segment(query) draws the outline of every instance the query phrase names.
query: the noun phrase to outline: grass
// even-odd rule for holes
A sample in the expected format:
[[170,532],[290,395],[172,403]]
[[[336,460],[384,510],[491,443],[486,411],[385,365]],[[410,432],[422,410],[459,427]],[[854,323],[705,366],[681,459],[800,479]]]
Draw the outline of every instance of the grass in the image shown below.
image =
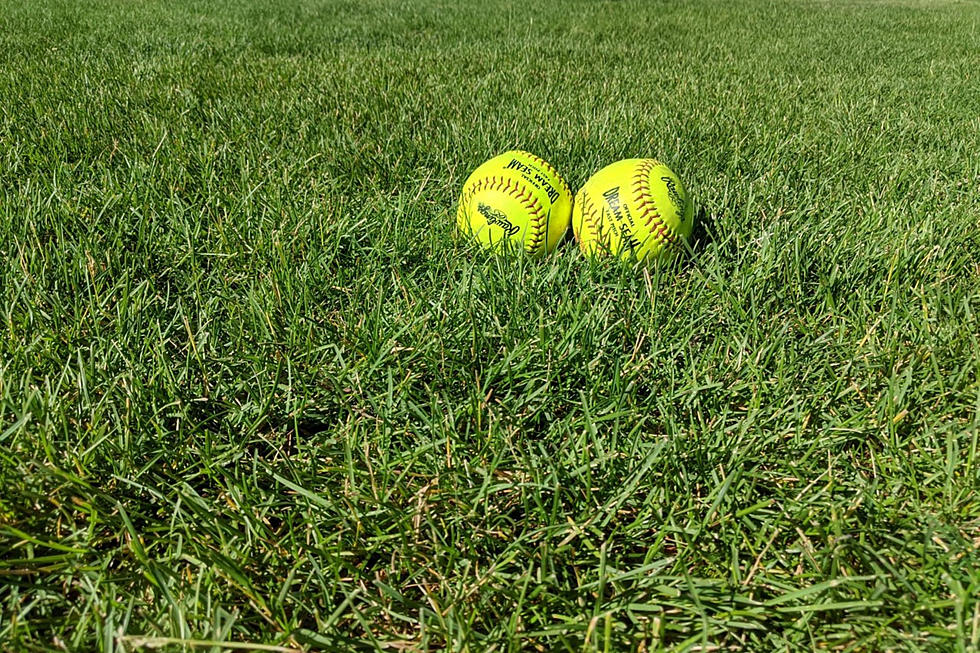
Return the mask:
[[[320,1],[0,1],[0,650],[270,650],[843,650],[975,651],[980,645],[980,228],[980,4],[969,2],[771,0],[569,3]],[[569,242],[544,262],[493,256],[452,237],[454,197],[469,170],[496,153],[518,146],[550,159],[577,189],[597,168],[623,157],[658,156],[693,189],[701,225],[689,253],[676,267],[639,272],[614,264],[588,264]]]

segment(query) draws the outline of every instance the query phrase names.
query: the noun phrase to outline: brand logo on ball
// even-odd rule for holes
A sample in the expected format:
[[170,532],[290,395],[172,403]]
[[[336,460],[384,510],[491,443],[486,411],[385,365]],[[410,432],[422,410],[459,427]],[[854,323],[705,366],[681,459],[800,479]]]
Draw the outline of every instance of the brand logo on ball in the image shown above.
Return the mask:
[[559,196],[559,191],[553,187],[543,172],[536,168],[522,162],[517,159],[512,159],[510,163],[505,167],[505,170],[512,169],[517,170],[526,179],[545,192],[552,203],[558,202]]
[[[642,244],[633,233],[633,220],[627,208],[622,205],[619,193],[619,186],[610,189],[602,194],[619,225],[612,223],[609,225],[614,232],[618,232],[622,246],[630,251],[634,251],[639,248]],[[623,211],[626,211],[627,215],[624,218]]]
[[683,216],[685,201],[678,190],[676,182],[673,178],[666,176],[662,176],[661,179],[666,185],[669,198]]
[[520,227],[511,223],[507,217],[502,211],[496,210],[481,202],[477,204],[479,213],[483,215],[488,225],[496,225],[502,228],[509,237],[515,235],[520,229]]
[[623,221],[622,208],[619,193],[619,186],[610,189],[602,194],[606,200],[609,207],[613,213],[617,221]]

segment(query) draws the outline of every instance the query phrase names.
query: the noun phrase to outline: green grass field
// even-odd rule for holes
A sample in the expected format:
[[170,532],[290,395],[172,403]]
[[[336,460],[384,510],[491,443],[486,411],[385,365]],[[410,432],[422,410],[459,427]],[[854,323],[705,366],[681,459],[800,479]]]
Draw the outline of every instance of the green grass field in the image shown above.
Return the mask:
[[[980,630],[980,2],[787,0],[514,2],[266,0],[0,0],[0,650],[532,650],[977,651]],[[577,189],[593,171],[619,158],[654,155],[671,165],[692,190],[701,225],[680,264],[643,273],[618,264],[589,264],[569,242],[542,263],[481,252],[452,235],[455,198],[468,171],[494,154],[517,146],[549,158]]]

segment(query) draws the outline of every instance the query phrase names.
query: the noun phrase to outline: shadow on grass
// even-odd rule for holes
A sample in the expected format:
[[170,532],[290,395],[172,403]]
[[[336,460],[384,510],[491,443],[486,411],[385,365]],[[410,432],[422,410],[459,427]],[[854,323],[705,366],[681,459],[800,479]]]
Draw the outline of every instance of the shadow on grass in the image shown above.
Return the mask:
[[692,233],[689,241],[692,250],[696,253],[704,250],[711,241],[714,240],[716,217],[708,212],[705,207],[701,206],[696,211]]

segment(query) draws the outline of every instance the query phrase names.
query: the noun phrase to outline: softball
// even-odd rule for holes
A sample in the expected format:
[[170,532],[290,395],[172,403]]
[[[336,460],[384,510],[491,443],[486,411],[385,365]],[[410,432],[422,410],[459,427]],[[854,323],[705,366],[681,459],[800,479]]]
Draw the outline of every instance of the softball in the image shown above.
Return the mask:
[[544,160],[527,152],[514,150],[497,156],[479,166],[465,182],[458,204],[457,223],[461,231],[474,237],[485,246],[494,247],[504,244],[518,246],[531,256],[541,256],[553,250],[567,231],[571,218],[572,195],[567,184],[556,170]]
[[610,255],[646,262],[673,256],[691,236],[694,219],[694,207],[681,181],[667,166],[653,159],[625,159],[612,164],[595,173],[576,194],[572,223],[574,235],[583,253],[589,258]]

